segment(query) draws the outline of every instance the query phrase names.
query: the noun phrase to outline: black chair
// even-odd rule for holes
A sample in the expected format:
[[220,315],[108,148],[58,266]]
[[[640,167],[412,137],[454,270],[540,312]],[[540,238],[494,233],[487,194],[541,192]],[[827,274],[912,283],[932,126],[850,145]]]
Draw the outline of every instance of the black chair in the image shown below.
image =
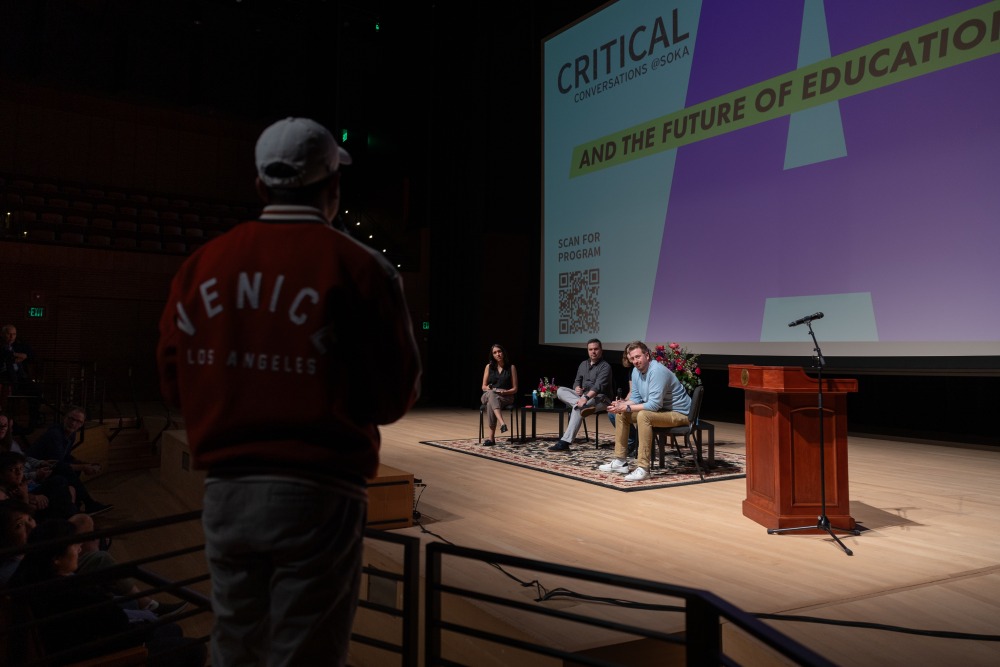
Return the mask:
[[[599,449],[601,445],[599,438],[599,427],[600,415],[606,415],[607,411],[607,405],[602,403],[600,404],[595,404],[593,412],[589,412],[582,420],[582,424],[584,431],[586,441],[589,441],[589,434],[587,424],[587,418],[592,415],[595,417],[595,435],[594,440],[595,444],[595,448]],[[587,410],[590,408],[584,408]]]
[[683,456],[678,438],[683,437],[684,444],[692,456],[695,467],[701,479],[705,478],[701,463],[702,459],[702,452],[701,431],[698,427],[698,420],[703,397],[704,387],[699,385],[692,393],[691,408],[689,414],[689,424],[675,427],[653,427],[653,446],[658,449],[659,467],[665,467],[665,450],[667,437],[679,455]]
[[[511,404],[502,407],[501,410],[509,412],[509,417],[507,421],[511,440],[518,434],[518,423],[516,418],[517,414],[517,398]],[[479,444],[482,444],[485,431],[485,417],[487,406],[481,403],[479,413]]]

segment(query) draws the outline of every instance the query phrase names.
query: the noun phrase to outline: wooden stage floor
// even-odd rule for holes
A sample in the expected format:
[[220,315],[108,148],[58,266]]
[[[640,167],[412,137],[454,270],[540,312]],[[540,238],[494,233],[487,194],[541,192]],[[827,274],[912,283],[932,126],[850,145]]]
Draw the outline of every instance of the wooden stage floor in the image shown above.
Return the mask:
[[[765,528],[741,515],[747,482],[742,479],[627,493],[425,445],[418,441],[475,437],[478,429],[477,411],[457,409],[418,409],[397,423],[383,428],[383,463],[412,473],[426,486],[417,488],[422,523],[436,534],[455,544],[708,590],[748,612],[807,616],[938,631],[1000,636],[1000,450],[849,437],[850,513],[866,530],[859,536],[841,536],[855,554],[849,557],[826,535],[768,535]],[[838,664],[879,667],[886,665],[1000,665],[1000,642],[931,637],[877,630],[786,621],[765,621]],[[142,519],[148,513],[177,511],[165,489],[155,489],[156,471],[93,482],[103,501],[116,503],[117,520]],[[718,448],[743,451],[743,425],[716,423]],[[580,636],[551,629],[544,636],[556,646],[591,649]],[[555,434],[556,415],[539,415],[539,432]],[[424,543],[438,539],[415,526],[396,531],[420,537]]]

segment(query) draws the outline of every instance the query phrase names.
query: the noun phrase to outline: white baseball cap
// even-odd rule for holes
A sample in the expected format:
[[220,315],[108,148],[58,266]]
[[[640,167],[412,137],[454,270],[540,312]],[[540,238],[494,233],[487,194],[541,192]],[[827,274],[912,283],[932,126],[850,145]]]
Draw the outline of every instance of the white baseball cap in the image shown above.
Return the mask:
[[322,180],[337,171],[340,165],[351,164],[351,156],[339,146],[326,128],[311,119],[289,117],[273,124],[264,130],[257,141],[255,154],[258,176],[267,187],[299,188]]

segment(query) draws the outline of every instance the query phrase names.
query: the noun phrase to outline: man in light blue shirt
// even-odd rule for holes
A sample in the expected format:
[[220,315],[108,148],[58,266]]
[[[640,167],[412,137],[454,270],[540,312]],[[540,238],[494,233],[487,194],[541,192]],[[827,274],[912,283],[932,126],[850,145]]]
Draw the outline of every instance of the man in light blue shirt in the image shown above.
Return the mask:
[[[626,358],[633,368],[631,375],[631,392],[627,399],[617,400],[608,407],[608,412],[616,415],[615,458],[610,462],[599,466],[599,470],[627,474],[626,481],[642,481],[650,476],[653,427],[668,427],[683,426],[689,423],[688,415],[691,408],[691,400],[683,386],[673,373],[661,364],[652,362],[649,348],[640,341],[634,341],[626,347]],[[630,473],[627,457],[627,445],[629,429],[634,422],[637,426],[639,439],[638,456],[635,469]]]

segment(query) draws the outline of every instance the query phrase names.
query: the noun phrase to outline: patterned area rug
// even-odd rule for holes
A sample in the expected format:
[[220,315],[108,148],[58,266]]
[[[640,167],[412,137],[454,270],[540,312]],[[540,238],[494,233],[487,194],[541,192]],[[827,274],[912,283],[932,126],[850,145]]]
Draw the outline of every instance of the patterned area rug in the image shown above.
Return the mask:
[[549,452],[547,448],[554,443],[554,439],[529,441],[522,444],[519,440],[503,438],[494,446],[484,446],[476,438],[460,440],[425,441],[421,443],[560,476],[622,491],[638,491],[745,477],[745,455],[719,450],[720,441],[716,441],[715,464],[710,470],[703,465],[705,479],[701,480],[691,459],[680,459],[672,447],[666,449],[665,468],[658,468],[658,454],[654,451],[651,477],[639,482],[626,482],[623,474],[599,471],[598,466],[613,459],[613,447],[602,439],[602,448],[597,450],[592,443],[579,442],[568,452]]

